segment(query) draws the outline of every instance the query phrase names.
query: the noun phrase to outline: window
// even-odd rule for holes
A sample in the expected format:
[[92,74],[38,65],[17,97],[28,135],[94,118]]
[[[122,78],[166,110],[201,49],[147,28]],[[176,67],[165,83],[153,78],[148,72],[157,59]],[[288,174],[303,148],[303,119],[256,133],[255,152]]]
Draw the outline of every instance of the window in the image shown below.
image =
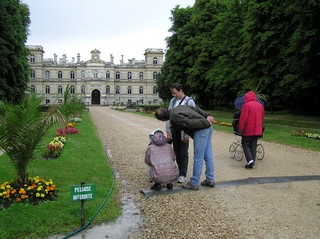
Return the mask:
[[119,94],[120,94],[120,86],[116,86],[116,92],[114,93]]
[[143,80],[144,76],[143,72],[140,72],[139,75],[139,80]]
[[118,70],[116,73],[116,79],[120,79],[120,72]]
[[35,57],[36,56],[32,55],[30,57],[30,62],[33,63],[35,62]]
[[153,65],[157,65],[158,64],[158,60],[157,57],[154,57],[153,60]]
[[155,85],[153,88],[153,94],[157,94],[158,92],[157,91],[157,87]]
[[110,79],[110,71],[106,71],[106,78],[109,79]]
[[58,99],[58,103],[60,104],[64,102],[63,101],[62,99]]
[[139,89],[139,94],[143,94],[143,86],[140,86]]
[[73,79],[75,78],[75,73],[76,72],[72,71],[70,73],[70,78]]
[[63,94],[63,89],[61,85],[59,85],[58,88],[58,94]]
[[94,78],[97,79],[98,77],[98,73],[96,69],[93,73]]
[[72,84],[70,88],[70,93],[73,94],[75,94],[75,88]]
[[85,78],[85,71],[83,69],[81,72],[81,77],[82,79]]
[[46,70],[45,75],[46,79],[50,79],[50,71]]
[[81,94],[85,94],[85,86],[83,84],[81,87]]
[[158,73],[157,72],[153,72],[153,80],[157,80],[157,77]]
[[33,84],[31,87],[31,93],[36,93],[36,88]]
[[132,79],[132,74],[133,73],[129,72],[127,74],[127,79],[130,80]]
[[62,71],[58,71],[58,79],[62,79]]
[[127,94],[132,94],[132,87],[130,86],[128,86],[127,90]]
[[31,70],[31,79],[35,79],[35,70]]
[[50,94],[50,86],[47,85],[45,88],[46,92],[46,94]]
[[106,94],[110,94],[110,86],[108,84],[106,87]]
[[46,99],[46,103],[47,105],[50,104],[50,99]]

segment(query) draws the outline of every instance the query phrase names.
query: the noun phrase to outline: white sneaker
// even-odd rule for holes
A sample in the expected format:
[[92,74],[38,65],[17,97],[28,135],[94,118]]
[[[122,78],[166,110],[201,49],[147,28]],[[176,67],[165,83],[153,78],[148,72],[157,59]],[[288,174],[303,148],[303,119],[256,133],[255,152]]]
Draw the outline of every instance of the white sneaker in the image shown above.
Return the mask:
[[182,183],[186,182],[187,178],[183,176],[179,176],[177,183]]

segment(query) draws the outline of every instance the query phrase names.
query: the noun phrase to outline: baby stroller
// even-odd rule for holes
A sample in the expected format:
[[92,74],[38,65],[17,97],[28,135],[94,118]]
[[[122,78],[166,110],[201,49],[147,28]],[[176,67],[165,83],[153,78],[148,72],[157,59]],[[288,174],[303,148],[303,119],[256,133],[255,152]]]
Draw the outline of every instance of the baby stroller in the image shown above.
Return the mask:
[[[234,114],[233,119],[232,125],[234,130],[235,138],[235,139],[229,147],[229,154],[232,159],[236,159],[237,161],[241,161],[243,158],[243,149],[241,143],[241,136],[239,133],[238,124],[239,126],[239,120],[241,113],[241,106],[240,108],[237,104],[236,106],[236,101],[239,97],[235,100],[235,106],[240,110]],[[263,144],[258,143],[257,145],[256,154],[256,159],[261,160],[264,158],[265,153],[264,148],[262,145]],[[263,130],[264,132],[264,127]]]

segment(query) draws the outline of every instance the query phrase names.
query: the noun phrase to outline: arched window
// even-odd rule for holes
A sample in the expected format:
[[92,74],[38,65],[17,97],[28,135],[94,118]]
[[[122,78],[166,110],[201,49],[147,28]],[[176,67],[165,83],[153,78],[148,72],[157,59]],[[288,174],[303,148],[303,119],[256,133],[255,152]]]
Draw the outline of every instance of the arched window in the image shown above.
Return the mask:
[[133,73],[129,72],[127,74],[127,79],[130,80],[132,79],[132,74]]
[[36,56],[32,55],[30,57],[30,62],[33,63],[35,62],[35,57]]
[[139,75],[139,80],[143,80],[144,76],[143,72],[140,72]]
[[58,79],[62,79],[62,71],[58,71]]
[[143,87],[144,86],[140,86],[139,89],[139,94],[143,94],[143,90],[144,92]]
[[132,94],[132,87],[130,86],[128,86],[127,90],[127,94]]
[[59,85],[58,88],[58,94],[63,94],[63,89],[61,85]]
[[70,87],[70,92],[71,94],[75,94],[75,88],[72,84]]
[[85,86],[83,84],[81,87],[81,94],[85,94]]
[[110,94],[110,86],[108,84],[106,87],[106,94]]
[[84,79],[85,77],[85,71],[83,69],[81,72],[81,78]]
[[98,77],[98,71],[96,70],[94,70],[93,75],[96,80]]
[[46,92],[46,94],[50,94],[50,86],[47,85],[45,88]]
[[157,65],[158,64],[158,60],[157,57],[154,57],[153,60],[153,65]]
[[157,89],[157,87],[155,85],[153,88],[153,94],[158,94]]
[[118,70],[116,73],[116,79],[120,79],[120,72]]
[[116,94],[120,94],[120,86],[116,86],[116,91],[115,92]]
[[45,75],[46,79],[50,79],[50,71],[46,70]]
[[35,70],[32,69],[31,72],[31,79],[35,79]]
[[70,73],[70,78],[73,79],[75,78],[75,73],[76,72],[72,71]]
[[35,85],[31,85],[31,93],[36,93],[36,89]]
[[110,79],[110,71],[106,71],[106,78],[109,79]]
[[153,71],[153,80],[157,80],[157,75],[159,74],[155,71],[154,73]]

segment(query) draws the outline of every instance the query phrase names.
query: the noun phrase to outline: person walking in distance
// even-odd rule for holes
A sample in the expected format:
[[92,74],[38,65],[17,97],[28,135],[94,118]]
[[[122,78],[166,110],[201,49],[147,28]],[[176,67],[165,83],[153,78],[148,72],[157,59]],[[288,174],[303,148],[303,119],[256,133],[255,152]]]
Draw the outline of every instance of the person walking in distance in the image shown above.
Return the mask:
[[242,141],[241,141],[243,149],[247,162],[244,168],[251,169],[255,165],[256,153],[257,144],[258,138],[262,136],[263,132],[263,128],[264,108],[261,103],[258,102],[256,94],[252,91],[250,91],[244,95],[244,104],[242,105],[241,112],[239,120],[239,132],[242,137]]
[[213,187],[215,186],[214,177],[214,165],[212,151],[212,131],[213,133],[212,125],[214,122],[214,118],[208,113],[196,107],[190,107],[185,105],[181,105],[168,110],[162,108],[156,109],[155,116],[158,120],[165,121],[169,120],[173,127],[177,129],[186,131],[191,138],[193,138],[194,152],[194,156],[193,173],[191,178],[187,183],[182,185],[183,189],[199,190],[200,180],[201,175],[204,161],[206,165],[206,169],[205,173],[206,179],[200,183],[202,186]]
[[[189,140],[190,136],[188,135],[182,130],[173,127],[169,120],[166,123],[166,127],[167,137],[169,141],[172,140],[177,163],[179,168],[180,174],[177,182],[182,183],[186,182],[187,173],[188,167],[188,161],[189,157],[188,153],[189,145]],[[179,105],[185,105],[195,107],[196,105],[193,99],[184,93],[183,85],[179,83],[175,83],[171,85],[170,90],[173,97],[170,102],[168,109],[169,110]]]

